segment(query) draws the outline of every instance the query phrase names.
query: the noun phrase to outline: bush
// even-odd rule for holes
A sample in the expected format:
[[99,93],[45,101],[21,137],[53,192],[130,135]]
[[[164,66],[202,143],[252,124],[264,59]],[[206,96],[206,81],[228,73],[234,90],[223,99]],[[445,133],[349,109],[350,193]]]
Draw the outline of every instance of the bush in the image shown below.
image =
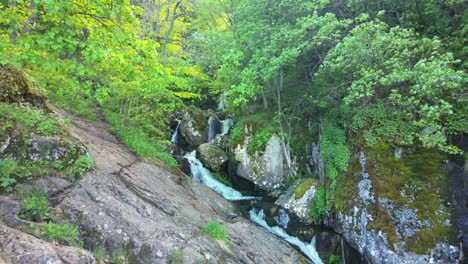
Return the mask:
[[5,159],[7,160],[0,159],[0,187],[1,187],[8,192],[12,190],[13,185],[16,183],[16,179],[14,178],[14,174],[18,167],[18,165],[17,161],[13,160]]
[[40,233],[41,236],[46,239],[52,241],[57,241],[63,244],[73,246],[81,246],[81,242],[79,238],[79,233],[78,228],[76,225],[65,223],[61,224],[50,222],[48,222],[44,227]]
[[314,203],[312,203],[309,212],[309,216],[314,220],[321,220],[323,217],[326,211],[326,190],[321,185],[314,194]]
[[20,191],[20,201],[23,207],[23,208],[19,214],[19,216],[25,219],[38,221],[42,221],[48,218],[50,209],[49,204],[46,193],[42,189],[37,189],[31,194],[24,191]]
[[229,241],[229,236],[227,232],[221,224],[213,220],[209,220],[205,227],[204,228],[204,233],[218,240],[222,240],[228,243]]
[[[91,156],[87,155],[80,155],[72,164],[66,168],[66,172],[70,180],[74,181],[80,176],[93,167],[94,163],[94,162]],[[53,168],[59,168],[63,167],[61,163],[55,163]]]

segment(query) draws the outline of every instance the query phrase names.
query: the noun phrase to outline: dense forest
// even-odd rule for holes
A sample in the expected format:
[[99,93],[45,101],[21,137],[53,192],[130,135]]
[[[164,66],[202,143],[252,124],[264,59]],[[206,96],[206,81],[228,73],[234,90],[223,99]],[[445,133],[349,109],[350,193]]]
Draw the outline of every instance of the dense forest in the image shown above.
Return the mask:
[[[314,224],[329,225],[326,219],[335,213],[345,214],[352,211],[350,188],[358,183],[352,176],[366,162],[384,164],[366,169],[372,174],[381,176],[374,178],[374,196],[395,200],[395,206],[408,205],[431,223],[419,233],[406,235],[392,229],[383,199],[368,211],[378,216],[371,228],[386,231],[389,246],[403,240],[405,250],[421,254],[434,247],[440,238],[452,243],[453,233],[442,224],[451,211],[442,207],[441,198],[429,191],[448,181],[435,176],[440,164],[450,160],[466,160],[466,135],[468,131],[467,49],[468,21],[467,2],[463,0],[382,0],[310,0],[91,0],[0,0],[0,67],[4,81],[19,71],[56,107],[89,120],[105,120],[113,125],[112,132],[142,159],[162,162],[168,169],[176,169],[179,160],[170,150],[172,133],[180,127],[173,125],[186,112],[202,117],[218,111],[217,115],[235,120],[227,140],[231,150],[246,143],[248,155],[253,156],[265,150],[273,135],[278,137],[284,163],[284,188],[302,182],[296,190],[318,184],[307,215]],[[5,134],[15,126],[5,120],[12,118],[26,128],[47,136],[57,135],[68,126],[65,121],[22,105],[10,105],[22,92],[10,91],[6,81],[0,83],[0,133]],[[45,165],[18,161],[13,169],[9,155],[0,164],[0,185],[3,191],[12,191],[14,186]],[[81,153],[69,166],[55,163],[53,168],[78,177],[92,166],[92,161]],[[319,145],[322,168],[318,171],[312,163],[313,143]],[[395,159],[391,153],[406,150],[410,158],[406,161]],[[401,192],[412,192],[408,185],[415,186],[413,198],[402,198]],[[29,123],[23,120],[26,115],[30,117]]]

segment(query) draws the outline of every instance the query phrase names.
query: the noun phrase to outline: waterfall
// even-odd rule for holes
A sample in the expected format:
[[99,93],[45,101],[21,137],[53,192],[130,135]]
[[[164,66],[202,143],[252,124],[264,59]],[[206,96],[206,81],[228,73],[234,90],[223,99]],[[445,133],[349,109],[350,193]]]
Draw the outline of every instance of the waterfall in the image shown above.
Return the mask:
[[233,123],[233,120],[229,119],[228,119],[221,121],[222,125],[221,130],[221,135],[225,135],[230,131],[228,130],[232,127]]
[[323,263],[317,252],[315,248],[315,236],[309,244],[302,241],[295,237],[288,235],[285,230],[278,226],[269,227],[265,220],[265,215],[263,209],[258,210],[254,208],[249,211],[250,219],[254,222],[268,230],[270,232],[282,238],[291,244],[297,246],[313,263],[317,264],[321,264]]
[[171,138],[170,142],[173,144],[177,144],[177,140],[178,132],[181,121],[178,120],[178,124]]
[[226,94],[224,93],[220,96],[220,100],[218,106],[218,110],[223,111],[225,110],[225,108]]
[[216,136],[215,127],[215,118],[213,116],[208,119],[208,137],[207,142],[211,142],[213,141],[215,136]]
[[290,220],[288,213],[283,209],[281,208],[279,211],[279,215],[274,217],[274,219],[278,225],[280,225],[285,231],[287,228],[288,224]]
[[189,161],[190,165],[192,179],[197,182],[203,184],[217,192],[223,196],[227,200],[233,201],[242,200],[248,200],[259,199],[258,197],[250,196],[245,196],[236,190],[230,187],[223,184],[214,178],[208,169],[207,169],[202,165],[201,161],[196,158],[196,150],[184,156]]

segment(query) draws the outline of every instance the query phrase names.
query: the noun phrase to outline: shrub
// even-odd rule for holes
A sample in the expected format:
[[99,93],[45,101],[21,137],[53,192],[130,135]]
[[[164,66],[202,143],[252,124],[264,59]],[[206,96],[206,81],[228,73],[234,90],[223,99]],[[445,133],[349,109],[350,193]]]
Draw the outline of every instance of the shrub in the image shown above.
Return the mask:
[[227,232],[221,224],[213,220],[209,220],[205,227],[204,228],[204,233],[216,239],[226,241],[224,242],[229,242],[229,236]]
[[42,189],[36,189],[32,194],[24,192],[24,190],[20,192],[20,200],[23,207],[22,211],[19,214],[20,217],[30,220],[42,221],[46,219],[49,215],[50,208],[46,193]]
[[[92,168],[94,164],[94,162],[91,156],[87,155],[80,155],[72,164],[66,168],[66,172],[69,177],[72,181],[76,180],[79,176],[83,175],[86,171]],[[58,163],[54,164],[54,167],[60,168],[62,164],[59,163],[57,164]]]
[[314,203],[312,203],[309,212],[309,216],[314,220],[321,220],[323,217],[326,211],[326,191],[321,185],[314,194]]
[[61,224],[50,222],[48,222],[44,227],[40,233],[41,236],[46,239],[52,241],[57,241],[63,244],[73,246],[81,246],[81,242],[79,238],[79,233],[78,228],[76,225],[65,223]]
[[8,192],[12,190],[13,185],[16,183],[16,179],[14,178],[14,174],[18,167],[18,165],[17,161],[13,160],[7,159],[6,160],[0,159],[0,185],[4,190],[8,191]]
[[182,250],[175,250],[177,251],[173,251],[170,255],[170,259],[172,264],[182,264],[183,262],[183,254]]

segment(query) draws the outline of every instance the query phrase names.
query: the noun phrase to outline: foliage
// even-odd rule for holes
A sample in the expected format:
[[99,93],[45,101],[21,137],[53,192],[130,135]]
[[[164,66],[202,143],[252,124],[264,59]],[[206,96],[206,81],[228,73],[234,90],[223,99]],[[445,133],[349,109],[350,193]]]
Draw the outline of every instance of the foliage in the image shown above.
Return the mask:
[[222,225],[219,223],[213,220],[209,220],[205,227],[204,228],[204,233],[218,240],[222,240],[228,243],[230,239],[229,240],[229,235]]
[[118,249],[112,252],[112,262],[118,264],[124,264],[128,263],[125,250],[122,244]]
[[21,217],[25,219],[38,221],[42,221],[48,218],[50,209],[48,200],[47,195],[42,189],[37,189],[31,193],[24,190],[20,191],[19,197],[21,203],[23,207],[19,215]]
[[63,244],[67,245],[76,246],[80,246],[82,242],[79,238],[79,231],[77,226],[72,224],[64,223],[60,224],[51,222],[47,222],[44,227],[40,234],[44,238],[51,241],[57,241]]
[[326,211],[326,195],[327,193],[324,187],[320,186],[314,194],[314,203],[312,203],[309,212],[309,216],[314,220],[319,220],[323,219],[323,217]]
[[[65,170],[70,180],[74,181],[80,176],[93,167],[94,163],[94,162],[91,156],[87,155],[81,155],[75,160],[73,160],[69,161],[70,165],[66,167],[66,169]],[[56,168],[61,168],[61,164],[59,163],[55,163],[54,166]]]
[[2,103],[0,101],[0,131],[3,133],[11,129],[17,130],[24,134],[28,134],[33,133],[46,136],[50,136],[55,135],[66,129],[68,122],[53,114],[45,113],[41,110],[25,105],[21,105]]
[[99,261],[104,261],[106,258],[107,254],[105,248],[101,247],[96,247],[92,249],[92,252],[95,258]]
[[330,255],[329,259],[328,264],[338,264],[342,263],[342,261],[340,257],[336,255],[332,254],[333,255]]
[[9,159],[0,159],[0,187],[8,192],[12,190],[12,186],[16,183],[17,179],[13,176],[18,167],[18,165],[17,161]]
[[170,257],[171,263],[174,264],[183,264],[183,251],[181,250],[178,250],[171,252]]
[[[361,112],[367,113],[367,118],[373,110],[379,110],[379,115],[371,114],[372,120],[367,120],[368,126],[361,122],[358,126],[364,128],[368,144],[375,144],[386,132],[390,132],[389,138],[381,138],[394,144],[412,145],[414,139],[418,140],[420,144],[426,147],[435,147],[450,153],[460,153],[457,148],[448,144],[445,135],[456,134],[467,130],[467,126],[461,126],[446,121],[449,117],[454,115],[457,108],[466,105],[466,98],[459,95],[463,92],[466,82],[466,76],[464,72],[455,70],[451,67],[459,62],[453,58],[453,54],[444,52],[442,44],[438,38],[421,38],[411,30],[398,27],[390,27],[384,23],[377,20],[361,24],[354,28],[347,37],[332,50],[328,54],[317,75],[319,79],[323,75],[335,77],[331,84],[341,87],[335,92],[343,97],[343,102]],[[458,112],[457,120],[466,120],[467,114]],[[392,124],[382,125],[387,119],[388,114],[391,118]]]
[[140,127],[122,127],[120,120],[121,120],[119,115],[110,111],[105,111],[104,113],[107,119],[113,126],[113,131],[120,137],[123,142],[129,146],[129,148],[139,156],[148,158],[153,159],[158,159],[164,161],[166,165],[173,167],[177,164],[174,158],[168,153],[164,149],[166,142],[162,142],[154,138],[149,137]]
[[325,174],[331,181],[331,186],[334,186],[336,177],[343,171],[347,171],[349,159],[350,159],[351,155],[349,148],[346,144],[346,138],[345,131],[337,127],[327,120],[322,122],[320,141],[321,158],[323,159]]

